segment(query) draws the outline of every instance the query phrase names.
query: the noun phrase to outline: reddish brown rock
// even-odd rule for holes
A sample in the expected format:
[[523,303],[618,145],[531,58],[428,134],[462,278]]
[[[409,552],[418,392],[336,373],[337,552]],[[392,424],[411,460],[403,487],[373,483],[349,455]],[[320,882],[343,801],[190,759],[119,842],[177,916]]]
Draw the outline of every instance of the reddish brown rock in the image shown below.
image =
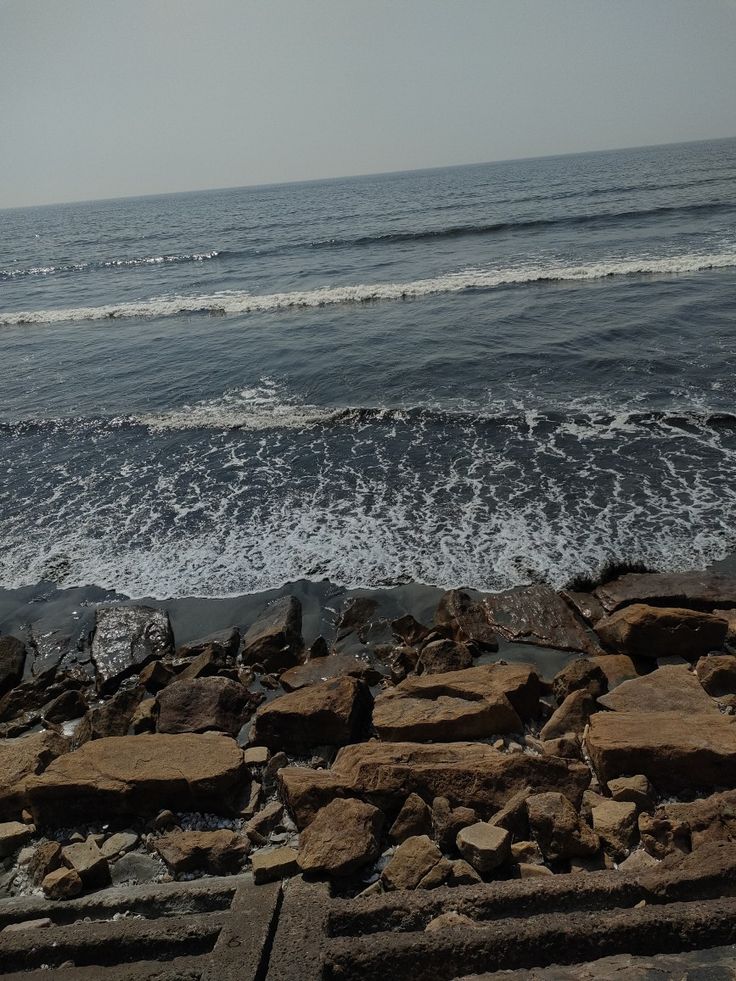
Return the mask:
[[530,796],[527,800],[527,811],[530,826],[545,858],[549,861],[594,855],[598,851],[600,843],[597,836],[581,818],[569,800],[564,795],[557,793],[545,793]]
[[540,739],[545,740],[554,739],[569,733],[582,733],[591,716],[597,709],[596,701],[589,691],[579,688],[568,695],[546,723],[540,732]]
[[439,847],[444,851],[451,851],[455,849],[458,834],[464,828],[476,823],[478,819],[476,812],[473,808],[464,806],[452,807],[448,799],[444,797],[437,797],[433,800],[431,813],[432,827],[432,834]]
[[18,801],[12,802],[11,789],[27,776],[41,773],[57,757],[69,751],[70,746],[67,740],[51,731],[43,731],[12,739],[0,740],[0,816],[12,816],[19,815],[23,805]]
[[617,611],[596,624],[596,630],[603,643],[613,651],[634,657],[655,658],[671,656],[679,656],[693,660],[710,651],[720,649],[725,641],[727,622],[711,614],[680,608],[660,608],[637,603]]
[[110,875],[108,863],[94,840],[90,837],[83,841],[73,843],[63,847],[61,855],[64,865],[77,872],[86,888],[100,888],[110,883]]
[[432,829],[432,811],[424,800],[416,794],[410,794],[407,798],[389,831],[389,838],[393,841],[399,843],[409,837],[431,834]]
[[626,777],[615,778],[607,783],[612,800],[633,803],[639,811],[650,811],[654,808],[655,793],[650,781],[642,774]]
[[115,736],[123,736],[127,734],[132,723],[133,718],[141,702],[144,692],[140,687],[120,689],[112,698],[90,709],[83,718],[74,735],[74,742],[77,747],[86,741]]
[[508,831],[485,822],[477,822],[460,830],[457,836],[457,847],[460,853],[469,864],[481,874],[487,874],[507,862],[510,858],[510,849],[511,837]]
[[204,732],[210,730],[236,735],[247,718],[248,693],[242,684],[223,677],[206,677],[188,681],[178,681],[167,686],[157,695],[158,709],[157,731],[163,733]]
[[657,857],[674,852],[690,852],[714,842],[736,843],[736,791],[727,791],[689,802],[664,804],[656,808],[652,815],[642,814],[639,819],[642,841],[649,852]]
[[640,673],[632,659],[626,655],[608,654],[596,658],[595,662],[600,668],[606,679],[608,690],[612,691],[625,681],[638,677]]
[[600,586],[593,592],[608,612],[633,603],[641,603],[666,607],[690,607],[707,610],[720,606],[736,607],[736,578],[704,572],[692,572],[680,574],[629,573]]
[[519,587],[490,596],[486,600],[491,626],[501,635],[514,642],[526,643],[595,655],[604,653],[596,635],[585,627],[570,607],[558,593],[543,585],[534,585],[526,587]]
[[283,672],[280,677],[280,683],[288,693],[320,682],[342,677],[353,677],[361,680],[370,686],[378,684],[383,677],[385,669],[379,669],[372,660],[359,657],[352,654],[334,654],[311,659],[303,664],[298,665]]
[[279,671],[297,664],[304,646],[301,634],[302,620],[301,602],[294,596],[286,596],[278,599],[266,607],[249,629],[243,639],[243,662],[249,664],[260,664],[268,671]]
[[44,893],[49,899],[56,900],[70,899],[80,894],[83,888],[82,880],[76,870],[63,867],[55,870],[46,875],[42,882],[42,886]]
[[37,846],[27,867],[31,879],[35,885],[40,885],[46,876],[60,867],[62,863],[61,845],[55,841],[46,841]]
[[427,644],[421,649],[417,666],[417,672],[424,674],[436,674],[464,669],[471,667],[473,662],[473,657],[469,648],[466,644],[446,639],[440,639]]
[[463,590],[454,589],[445,593],[441,599],[435,615],[435,623],[449,627],[455,640],[464,643],[473,645],[480,651],[498,651],[498,640],[495,632],[490,623],[486,606],[481,602],[474,601],[468,593]]
[[346,677],[319,683],[279,697],[261,707],[256,714],[252,743],[265,745],[271,748],[299,753],[320,745],[344,745],[361,737],[369,724],[372,701],[369,689],[359,680]]
[[552,684],[554,698],[559,705],[574,691],[583,690],[595,697],[605,694],[608,689],[607,678],[598,660],[587,658],[576,658],[568,663],[554,678]]
[[442,854],[437,846],[426,836],[416,836],[407,839],[399,845],[384,870],[381,877],[384,886],[387,890],[406,889],[416,889],[422,880],[442,859]]
[[736,657],[732,655],[717,655],[701,658],[696,665],[696,673],[701,685],[708,694],[715,697],[736,693]]
[[383,815],[377,808],[354,799],[344,800],[336,799],[319,811],[312,822],[301,834],[298,858],[300,868],[305,871],[343,877],[376,860],[380,853],[380,835],[384,820]]
[[58,724],[67,721],[80,718],[84,715],[88,707],[84,696],[77,690],[71,689],[62,693],[44,706],[43,716],[47,723],[54,723]]
[[374,728],[381,739],[393,741],[439,741],[464,740],[488,737],[495,734],[522,731],[523,724],[507,699],[502,693],[489,692],[488,696],[479,700],[456,698],[441,695],[435,698],[419,698],[406,696],[398,686],[383,693],[376,699],[373,716]]
[[429,632],[429,629],[417,621],[413,616],[407,614],[390,622],[391,628],[395,636],[405,644],[411,646],[416,644],[423,640]]
[[143,668],[139,675],[139,683],[149,691],[155,693],[159,691],[167,685],[175,676],[172,669],[159,660],[150,663]]
[[250,843],[248,838],[231,830],[223,829],[214,831],[184,831],[172,832],[154,840],[154,847],[174,874],[178,874],[200,870],[216,875],[225,875],[234,873],[240,870],[250,850]]
[[638,838],[637,811],[636,805],[630,802],[610,800],[605,800],[592,808],[591,813],[593,829],[599,836],[608,852],[617,860],[624,858],[636,842]]
[[610,710],[628,712],[679,712],[687,714],[719,714],[718,707],[712,698],[706,693],[693,672],[685,664],[664,666],[648,674],[623,683],[614,691],[598,699],[599,703]]

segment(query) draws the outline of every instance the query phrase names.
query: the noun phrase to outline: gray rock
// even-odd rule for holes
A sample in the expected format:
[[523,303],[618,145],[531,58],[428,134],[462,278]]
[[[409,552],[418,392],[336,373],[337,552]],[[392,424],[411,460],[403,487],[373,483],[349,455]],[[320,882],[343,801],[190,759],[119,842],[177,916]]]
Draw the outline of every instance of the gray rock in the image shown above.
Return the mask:
[[17,685],[22,678],[26,655],[25,646],[20,640],[11,636],[2,636],[0,640],[0,696]]
[[150,855],[136,852],[129,852],[118,859],[111,867],[111,877],[113,885],[122,885],[132,883],[149,883],[154,881],[164,872],[162,862]]
[[100,606],[96,612],[96,624],[92,642],[91,656],[95,667],[98,689],[102,692],[109,692],[115,689],[123,678],[138,671],[152,659],[173,655],[174,648],[173,635],[168,615],[164,610],[142,606]]

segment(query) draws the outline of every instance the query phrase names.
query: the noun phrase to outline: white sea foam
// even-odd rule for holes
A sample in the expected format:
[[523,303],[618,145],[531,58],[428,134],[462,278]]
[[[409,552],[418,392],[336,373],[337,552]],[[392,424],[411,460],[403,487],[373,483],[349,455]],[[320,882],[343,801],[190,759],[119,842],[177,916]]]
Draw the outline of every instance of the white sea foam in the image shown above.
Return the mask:
[[202,262],[215,258],[220,255],[219,251],[212,250],[207,252],[187,254],[169,254],[140,257],[133,257],[52,265],[25,267],[19,266],[0,269],[0,280],[21,278],[35,276],[47,276],[67,272],[80,272],[92,269],[123,268],[154,266],[187,262]]
[[525,264],[507,268],[482,269],[478,268],[407,282],[327,286],[309,290],[258,294],[241,291],[224,291],[211,294],[162,296],[137,301],[97,306],[15,312],[0,312],[0,326],[55,324],[73,321],[104,321],[127,318],[166,317],[189,313],[244,314],[382,301],[410,300],[432,295],[458,293],[468,290],[482,290],[539,282],[588,281],[618,276],[675,275],[736,266],[736,249],[716,253],[676,255],[656,258],[647,256],[623,258],[573,265],[559,263]]

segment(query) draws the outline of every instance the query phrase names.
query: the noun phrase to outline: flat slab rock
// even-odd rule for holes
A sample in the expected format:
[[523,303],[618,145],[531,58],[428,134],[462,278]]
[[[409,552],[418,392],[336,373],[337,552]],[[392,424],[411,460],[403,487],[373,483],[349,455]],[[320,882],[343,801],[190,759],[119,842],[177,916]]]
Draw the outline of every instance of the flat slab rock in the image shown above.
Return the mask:
[[586,747],[601,783],[616,777],[634,774],[644,774],[659,792],[676,793],[736,786],[736,717],[707,713],[685,715],[681,712],[616,712],[597,712],[591,719],[586,739]]
[[584,653],[590,656],[600,655],[604,652],[595,634],[586,628],[560,594],[542,584],[525,587],[519,587],[486,597],[485,601],[491,626],[505,638],[512,641]]
[[8,790],[5,796],[8,806],[31,810],[37,823],[55,826],[75,821],[84,822],[121,815],[150,815],[164,809],[227,813],[234,795],[248,789],[242,750],[232,738],[219,734],[202,734],[121,736],[93,740],[51,762],[40,775],[26,777]]
[[713,650],[720,650],[725,640],[728,629],[727,621],[710,613],[675,607],[661,607],[635,603],[614,612],[597,623],[596,629],[601,639],[612,651],[645,658],[676,657],[695,659]]
[[318,810],[336,797],[359,797],[383,809],[387,816],[397,814],[410,793],[415,793],[427,800],[444,796],[453,804],[475,808],[480,816],[489,816],[504,806],[513,795],[528,787],[534,792],[557,791],[565,794],[578,807],[590,780],[590,772],[585,764],[553,757],[539,757],[521,753],[506,754],[484,743],[458,742],[429,744],[370,741],[345,747],[339,751],[330,770],[314,770],[302,767],[284,767],[278,773],[283,796],[299,828],[308,825]]
[[350,676],[364,681],[369,685],[375,685],[387,674],[384,668],[377,665],[371,660],[351,654],[332,654],[325,657],[315,658],[287,670],[280,677],[281,686],[288,692],[297,690],[319,682],[341,677]]
[[674,665],[662,667],[650,673],[622,683],[612,692],[598,698],[599,704],[611,710],[629,712],[680,712],[683,717],[698,714],[720,715],[716,702],[706,693],[695,674],[685,665]]
[[68,740],[50,731],[43,731],[12,739],[0,740],[0,816],[14,812],[15,808],[7,799],[13,787],[26,777],[41,773],[56,758],[69,751],[70,747]]
[[596,588],[595,595],[608,613],[624,606],[636,602],[662,606],[689,606],[708,610],[717,606],[736,607],[736,578],[723,575],[701,572],[691,572],[678,574],[649,574],[629,573]]
[[160,609],[142,606],[99,606],[96,611],[96,623],[92,640],[91,655],[94,664],[98,688],[102,692],[114,690],[121,679],[137,671],[152,659],[173,655],[174,649],[173,635],[168,614]]

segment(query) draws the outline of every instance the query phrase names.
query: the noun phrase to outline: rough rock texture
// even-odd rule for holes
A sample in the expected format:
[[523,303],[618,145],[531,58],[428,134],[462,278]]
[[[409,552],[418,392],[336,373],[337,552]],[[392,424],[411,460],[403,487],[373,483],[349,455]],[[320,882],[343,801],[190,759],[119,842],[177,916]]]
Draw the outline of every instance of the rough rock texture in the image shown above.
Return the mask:
[[643,843],[648,852],[659,858],[672,852],[690,852],[716,842],[736,843],[736,791],[728,791],[690,802],[665,804],[656,808],[653,815],[640,814],[639,825]]
[[716,655],[709,657],[704,657],[699,660],[696,667],[696,674],[703,688],[708,694],[715,697],[736,693],[736,656],[730,655]]
[[369,723],[372,701],[369,689],[357,679],[346,677],[315,684],[281,696],[261,707],[256,715],[252,742],[277,749],[299,753],[318,745],[344,745],[362,736]]
[[127,734],[144,694],[140,687],[119,689],[112,698],[92,708],[86,713],[74,735],[74,742],[77,746],[90,740],[114,736],[122,736]]
[[233,626],[222,630],[214,632],[182,646],[177,649],[177,656],[184,658],[196,658],[205,653],[209,653],[222,662],[236,656],[240,643],[240,632],[237,627]]
[[279,801],[271,801],[260,811],[252,817],[244,827],[244,832],[254,844],[263,844],[271,832],[276,828],[283,818],[284,809]]
[[175,676],[172,669],[160,661],[153,661],[144,667],[139,674],[139,682],[148,692],[156,693],[166,686]]
[[15,637],[3,635],[0,639],[0,695],[4,694],[18,684],[22,678],[26,656],[25,645]]
[[644,603],[657,606],[681,607],[685,606],[708,610],[718,606],[736,607],[736,578],[704,572],[692,572],[680,574],[650,574],[629,573],[598,587],[594,594],[608,612],[632,603]]
[[698,714],[718,715],[719,711],[715,702],[704,690],[698,679],[686,664],[665,666],[657,669],[651,673],[623,683],[612,692],[598,699],[599,703],[610,710],[629,712],[679,712],[685,715]]
[[581,733],[597,708],[595,699],[587,689],[577,689],[568,695],[540,731],[541,740],[555,739],[569,733]]
[[483,603],[474,601],[467,591],[455,589],[445,593],[439,602],[435,617],[435,623],[449,627],[456,641],[473,645],[480,651],[498,651],[498,639],[489,621],[487,609]]
[[362,798],[382,808],[388,814],[397,813],[409,793],[413,792],[426,799],[444,796],[455,806],[462,805],[475,808],[481,817],[487,816],[502,807],[513,794],[528,786],[535,791],[559,790],[578,805],[590,780],[588,767],[578,762],[518,753],[506,754],[484,743],[447,743],[443,744],[391,743],[372,741],[340,749],[330,771],[317,771],[299,767],[285,767],[279,771],[282,794],[299,827],[306,826],[319,808],[337,796],[353,796]]
[[447,639],[439,639],[426,644],[422,649],[418,659],[417,672],[425,674],[435,674],[464,669],[471,667],[473,662],[473,657],[469,648],[466,644]]
[[642,774],[627,777],[620,777],[609,781],[607,786],[613,800],[634,803],[639,811],[649,811],[654,807],[655,793],[650,781]]
[[560,595],[542,584],[525,587],[519,587],[490,596],[486,600],[491,624],[498,632],[509,640],[595,655],[604,653],[595,634],[584,626],[570,607]]
[[56,900],[70,899],[80,894],[83,888],[82,880],[77,871],[69,868],[63,867],[55,870],[46,875],[42,882],[42,887],[45,894],[49,899]]
[[360,679],[370,686],[378,684],[385,675],[385,670],[369,658],[364,658],[351,654],[334,654],[311,659],[303,664],[298,665],[283,672],[280,677],[281,686],[288,692],[294,691],[316,683],[346,676]]
[[276,671],[291,667],[299,661],[303,646],[303,640],[301,635],[302,621],[302,610],[300,601],[293,595],[279,598],[265,608],[248,630],[243,640],[243,650],[242,655],[244,663],[263,665],[267,671]]
[[81,718],[87,710],[87,703],[80,691],[72,689],[63,692],[48,703],[43,710],[43,717],[49,723],[62,723],[66,721]]
[[283,846],[274,849],[258,851],[252,855],[252,869],[255,884],[263,884],[294,875],[299,872],[297,849],[287,846]]
[[624,802],[612,800],[605,800],[600,804],[593,807],[591,813],[593,829],[599,836],[603,842],[606,849],[615,859],[620,859],[626,856],[638,838],[637,810],[636,805],[630,802]]
[[17,821],[0,822],[0,860],[11,855],[27,843],[31,836],[33,829],[27,825]]
[[627,654],[633,657],[656,658],[670,656],[681,656],[693,660],[710,651],[722,648],[728,628],[727,622],[711,614],[680,608],[662,608],[636,603],[611,614],[596,625],[596,630],[603,643],[614,652]]
[[157,699],[159,710],[157,725],[158,732],[169,733],[203,732],[213,730],[236,735],[247,717],[248,695],[247,689],[237,682],[227,678],[214,676],[187,681],[174,682],[159,692]]
[[481,874],[487,874],[510,859],[510,849],[511,837],[508,831],[485,822],[477,822],[461,830],[456,837],[457,847],[464,859]]
[[608,689],[607,678],[598,660],[587,658],[575,658],[566,665],[554,678],[552,684],[553,695],[558,704],[562,703],[573,691],[585,690],[595,697],[606,693]]
[[444,797],[437,797],[433,800],[431,813],[432,823],[432,836],[442,850],[449,852],[455,849],[458,834],[464,828],[477,822],[477,815],[475,809],[464,806],[452,807],[448,799]]
[[184,831],[172,832],[155,840],[154,847],[174,874],[178,874],[200,870],[216,875],[232,874],[240,870],[250,850],[250,843],[247,837],[230,830],[222,829],[213,831]]
[[529,830],[526,802],[531,793],[530,787],[524,787],[508,799],[504,806],[490,817],[489,823],[508,830],[516,840],[527,838]]
[[686,720],[680,712],[657,713],[599,712],[592,717],[586,740],[586,747],[600,780],[606,782],[616,777],[633,774],[644,774],[663,794],[736,785],[736,718],[716,714],[689,715]]
[[407,839],[398,846],[394,854],[384,869],[381,878],[386,890],[405,889],[417,889],[422,879],[442,860],[442,854],[437,845],[432,842],[428,836],[416,836]]
[[445,741],[484,738],[496,734],[521,731],[524,725],[506,697],[501,693],[489,692],[487,696],[479,700],[441,695],[435,698],[412,697],[405,694],[399,686],[381,694],[376,699],[373,716],[374,728],[381,739],[395,741]]
[[568,799],[560,793],[544,793],[530,796],[527,800],[527,808],[529,823],[542,852],[547,860],[552,861],[576,857],[586,857],[594,855],[599,849],[599,838],[582,819]]
[[298,861],[302,870],[340,877],[345,876],[374,861],[380,855],[380,836],[384,819],[381,811],[370,805],[354,799],[344,800],[336,799],[319,811],[312,822],[301,834]]
[[609,654],[596,658],[596,662],[605,676],[609,692],[625,681],[638,677],[640,673],[632,659],[626,655]]
[[109,692],[117,687],[121,679],[140,670],[145,664],[154,659],[172,655],[174,650],[173,635],[168,615],[164,610],[142,606],[99,606],[96,611],[96,623],[91,648],[91,654],[95,669],[99,692]]
[[405,801],[399,813],[389,831],[390,840],[399,843],[409,837],[431,834],[432,828],[432,811],[424,800],[416,794],[410,794]]
[[3,801],[8,797],[10,790],[25,777],[41,773],[55,759],[68,751],[70,747],[67,740],[51,731],[35,732],[15,739],[0,740],[0,816],[21,810],[10,803],[9,809],[3,806]]
[[125,814],[143,815],[154,814],[164,808],[222,813],[229,809],[234,794],[247,788],[241,750],[232,738],[218,734],[114,736],[89,742],[75,751],[58,757],[39,776],[29,776],[15,784],[0,799],[17,808],[28,807],[38,823],[57,825],[77,821],[83,822]]
[[39,885],[49,873],[59,868],[62,863],[62,852],[61,845],[55,841],[49,841],[39,844],[35,850],[27,867],[28,873],[34,885]]
[[85,841],[72,843],[62,848],[62,861],[65,866],[77,872],[86,888],[98,888],[109,884],[110,880],[109,868],[106,860],[95,841],[88,837]]

